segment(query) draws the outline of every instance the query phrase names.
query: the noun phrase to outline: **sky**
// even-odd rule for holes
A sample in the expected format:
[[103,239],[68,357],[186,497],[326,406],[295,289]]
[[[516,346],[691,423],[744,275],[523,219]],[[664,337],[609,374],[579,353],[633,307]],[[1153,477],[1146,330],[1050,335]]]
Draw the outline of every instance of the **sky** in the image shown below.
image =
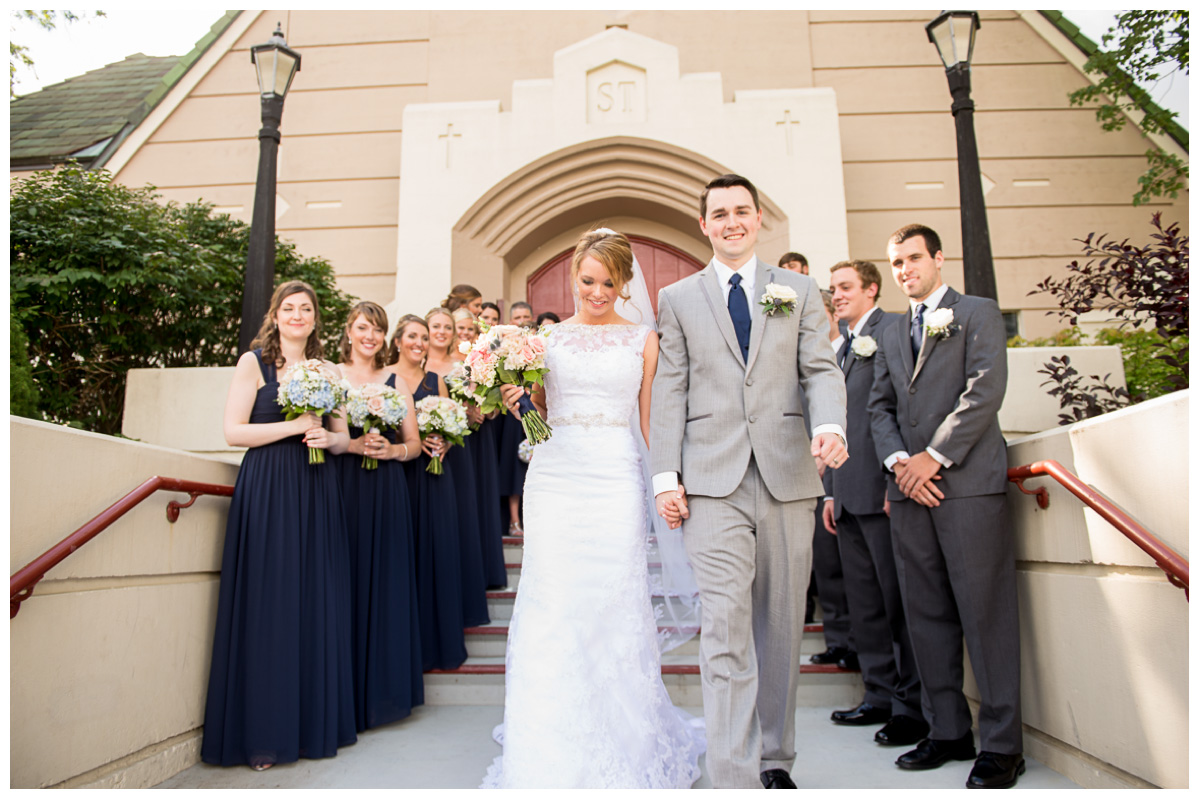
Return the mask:
[[[46,31],[27,21],[14,22],[10,16],[10,38],[29,47],[29,53],[36,63],[33,69],[19,68],[15,90],[20,95],[123,59],[137,52],[153,56],[182,55],[188,52],[224,12],[219,8],[175,7],[164,4],[156,7],[107,10],[104,18],[89,16],[75,23],[60,24],[56,30]],[[1170,85],[1150,90],[1160,104],[1179,112],[1179,122],[1188,129],[1188,83],[1185,77],[1177,75]],[[1089,11],[1068,9],[1065,14],[1094,41],[1098,42],[1111,23],[1115,12],[1110,10]],[[986,22],[978,35],[987,36]]]

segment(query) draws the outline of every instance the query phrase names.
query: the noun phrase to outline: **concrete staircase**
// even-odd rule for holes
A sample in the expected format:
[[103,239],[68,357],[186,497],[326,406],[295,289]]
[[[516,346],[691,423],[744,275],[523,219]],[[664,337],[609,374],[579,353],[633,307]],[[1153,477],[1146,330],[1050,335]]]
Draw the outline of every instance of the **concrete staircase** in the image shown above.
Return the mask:
[[[520,581],[523,541],[522,537],[506,537],[503,541],[509,583],[504,590],[488,592],[490,625],[466,629],[468,660],[456,670],[431,670],[425,676],[426,705],[503,705],[505,656],[508,626]],[[809,664],[808,655],[825,650],[822,625],[806,625],[800,670],[803,676],[798,691],[798,704],[802,706],[837,708],[854,706],[861,699],[862,687],[859,673],[832,666]],[[698,636],[663,656],[663,679],[674,704],[683,707],[698,707],[702,705],[698,661]]]
[[[260,774],[244,767],[221,768],[198,763],[155,787],[188,789],[313,788],[467,789],[476,787],[501,748],[491,739],[492,728],[503,720],[504,660],[508,625],[520,577],[522,539],[504,539],[509,581],[505,591],[489,592],[490,625],[467,629],[468,660],[457,669],[425,673],[426,703],[405,720],[361,733],[356,744],[340,749],[336,757],[278,765]],[[801,789],[962,789],[971,764],[954,762],[945,768],[924,772],[904,772],[893,765],[898,749],[877,747],[871,739],[875,729],[832,725],[829,720],[830,709],[853,707],[863,696],[860,673],[808,663],[808,655],[825,649],[822,625],[805,627],[797,712],[797,759],[792,775]],[[694,715],[703,715],[696,638],[663,657],[663,680],[674,702]],[[1020,789],[1080,788],[1048,767],[1027,758],[1028,770],[1016,787]],[[712,788],[706,770],[693,788]]]

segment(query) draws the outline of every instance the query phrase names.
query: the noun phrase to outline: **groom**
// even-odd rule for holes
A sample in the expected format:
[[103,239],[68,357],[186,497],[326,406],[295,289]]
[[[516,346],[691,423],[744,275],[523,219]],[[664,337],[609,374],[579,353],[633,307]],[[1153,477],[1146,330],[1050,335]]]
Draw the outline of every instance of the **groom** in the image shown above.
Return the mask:
[[[754,256],[762,215],[755,187],[746,178],[726,174],[708,183],[700,198],[700,227],[713,245],[714,257],[702,271],[661,290],[658,303],[660,350],[651,414],[651,459],[657,510],[674,525],[682,517],[684,542],[700,589],[702,606],[700,665],[708,744],[706,764],[716,788],[797,788],[788,775],[795,758],[795,697],[816,500],[823,492],[816,462],[838,469],[845,461],[845,385],[829,341],[828,324],[817,285],[808,277],[768,265]],[[806,394],[814,438],[806,435],[801,386]],[[760,304],[768,291],[782,299],[773,312]]]

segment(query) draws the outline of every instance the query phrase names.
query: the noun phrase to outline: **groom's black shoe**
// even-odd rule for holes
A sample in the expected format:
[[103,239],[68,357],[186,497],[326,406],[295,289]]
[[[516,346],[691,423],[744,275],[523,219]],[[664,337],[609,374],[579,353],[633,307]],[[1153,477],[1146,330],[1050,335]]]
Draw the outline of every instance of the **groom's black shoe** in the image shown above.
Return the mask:
[[786,770],[780,769],[771,769],[761,773],[760,777],[765,789],[796,789],[797,787]]
[[948,760],[970,760],[975,758],[976,754],[972,731],[968,730],[964,736],[956,740],[924,739],[917,748],[902,755],[896,760],[896,765],[902,769],[911,770],[925,770],[939,767]]
[[855,708],[846,710],[836,710],[832,712],[831,719],[834,723],[842,725],[865,726],[887,723],[891,718],[891,713],[889,709],[874,706],[867,702],[863,702]]

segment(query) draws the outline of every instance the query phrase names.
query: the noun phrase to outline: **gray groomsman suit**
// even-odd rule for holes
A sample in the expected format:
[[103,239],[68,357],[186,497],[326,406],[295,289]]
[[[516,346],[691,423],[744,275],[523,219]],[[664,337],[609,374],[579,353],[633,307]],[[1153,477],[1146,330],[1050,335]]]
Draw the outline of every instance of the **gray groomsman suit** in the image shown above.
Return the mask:
[[[810,569],[814,499],[823,494],[804,425],[803,386],[814,425],[845,425],[845,388],[828,339],[828,323],[819,291],[810,278],[757,261],[741,268],[754,270],[754,289],[748,299],[751,317],[748,357],[744,362],[714,263],[659,292],[660,357],[654,384],[651,420],[652,473],[678,472],[688,494],[690,517],[683,525],[684,540],[702,596],[700,663],[708,744],[707,767],[715,787],[761,788],[759,772],[778,768],[790,771],[795,759],[795,697],[804,614],[803,599]],[[766,315],[758,302],[769,282],[789,286],[799,294],[794,312]]]
[[[861,357],[848,350],[842,364],[847,394],[847,435],[849,451],[861,457],[850,459],[844,468],[832,472],[832,495],[845,587],[865,689],[864,701],[876,707],[890,709],[892,714],[922,719],[919,679],[904,616],[889,519],[883,510],[886,481],[871,433],[867,405],[874,377],[876,355]],[[903,317],[873,307],[854,340],[870,337],[877,342],[884,331]]]
[[963,692],[963,636],[981,695],[979,722],[981,750],[1013,755],[1022,751],[1019,687],[1019,638],[1014,555],[1006,507],[1007,455],[997,416],[1005,392],[1007,376],[1005,329],[997,303],[989,299],[963,295],[950,288],[938,307],[951,309],[954,319],[948,337],[926,334],[915,365],[910,340],[911,312],[880,336],[868,413],[880,461],[900,450],[914,455],[930,447],[952,463],[939,471],[938,487],[946,497],[930,509],[904,497],[890,477],[888,492],[904,604],[922,686],[932,739],[959,739],[971,730],[971,714]]

